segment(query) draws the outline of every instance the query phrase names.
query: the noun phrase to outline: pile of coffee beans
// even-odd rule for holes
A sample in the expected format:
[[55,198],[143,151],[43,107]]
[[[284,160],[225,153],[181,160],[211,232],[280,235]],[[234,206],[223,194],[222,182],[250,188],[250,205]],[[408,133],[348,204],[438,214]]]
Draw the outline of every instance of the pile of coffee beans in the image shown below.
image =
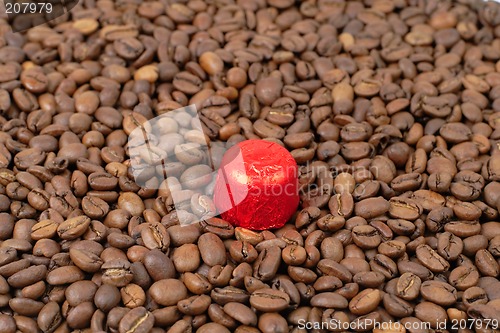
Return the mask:
[[[0,20],[0,333],[30,332],[209,333],[348,332],[424,333],[439,332],[499,332],[500,314],[500,5],[492,1],[466,0],[177,0],[82,0],[69,14],[21,33],[12,33],[8,20]],[[140,187],[134,178],[127,140],[129,134],[155,117],[194,103],[209,139],[233,145],[249,138],[275,141],[290,150],[300,167],[301,203],[296,215],[282,229],[257,232],[236,227],[215,216],[186,226],[179,225],[180,212],[173,210],[170,189],[153,177]],[[162,122],[167,136],[159,141],[178,156],[173,166],[180,176],[200,160],[175,147],[198,142],[186,132],[177,132],[176,121]],[[210,204],[205,196],[191,196],[191,208],[202,210]]]

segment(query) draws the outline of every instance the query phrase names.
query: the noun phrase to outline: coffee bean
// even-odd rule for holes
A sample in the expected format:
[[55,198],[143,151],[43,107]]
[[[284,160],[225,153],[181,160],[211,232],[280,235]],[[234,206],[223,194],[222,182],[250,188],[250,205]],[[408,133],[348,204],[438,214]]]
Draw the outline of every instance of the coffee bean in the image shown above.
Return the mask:
[[122,300],[124,305],[129,308],[136,308],[142,306],[146,300],[146,296],[144,291],[139,285],[133,284],[128,284],[120,290]]
[[7,280],[11,287],[18,288],[22,288],[40,281],[46,276],[47,270],[46,266],[42,265],[36,265],[38,266],[33,266],[24,269],[10,276]]
[[109,284],[104,284],[99,287],[94,296],[94,301],[97,307],[104,312],[108,312],[119,304],[121,297],[120,292],[116,286]]
[[31,230],[31,239],[36,240],[53,237],[56,233],[58,225],[55,221],[49,220],[43,220],[33,226]]
[[158,223],[152,223],[146,225],[141,231],[141,237],[146,247],[151,250],[156,249],[164,250],[167,249],[170,243],[170,238],[165,228],[162,224]]
[[202,325],[197,331],[197,332],[204,333],[216,333],[214,332],[228,333],[231,331],[227,329],[227,328],[220,324],[216,323],[209,323]]
[[479,287],[471,287],[464,291],[462,298],[464,304],[468,307],[479,304],[485,304],[488,302],[488,298],[486,293],[485,290]]
[[360,273],[356,273],[353,277],[353,281],[364,287],[368,287],[372,288],[377,287],[382,284],[385,280],[385,276],[382,273],[378,272],[358,272]]
[[147,310],[143,307],[138,307],[128,312],[119,322],[119,333],[130,332],[136,332],[140,333],[145,332],[149,332],[153,328],[154,324],[154,318],[152,313]]
[[256,309],[260,311],[267,312],[271,312],[285,310],[288,306],[290,301],[290,297],[285,293],[277,290],[269,289],[260,289],[250,294],[250,304]]
[[448,317],[445,310],[441,307],[433,303],[429,302],[420,302],[415,308],[415,316],[419,319],[425,322],[429,322],[431,327],[436,327],[441,323],[446,321]]
[[119,287],[123,287],[132,281],[133,275],[130,269],[130,263],[123,259],[114,259],[104,263],[101,267],[103,273],[102,276],[102,280],[108,283]]
[[135,37],[138,33],[137,29],[133,26],[132,25],[118,26],[114,25],[110,25],[100,31],[100,35],[101,37],[106,39],[107,40],[112,41],[128,37]]
[[439,281],[424,281],[421,286],[420,291],[423,298],[436,304],[444,306],[449,306],[457,301],[457,293],[456,289],[447,283]]
[[258,99],[253,94],[247,93],[243,93],[245,94],[242,94],[239,100],[239,107],[241,111],[242,114],[249,119],[254,120],[258,118],[260,114],[260,107]]
[[174,265],[171,259],[159,250],[153,250],[147,253],[146,253],[143,259],[145,268],[146,268],[150,276],[156,281],[171,278],[175,276],[175,270]]
[[421,280],[418,276],[412,273],[407,272],[402,274],[398,281],[397,286],[397,292],[398,296],[406,300],[412,300],[416,298],[420,292]]
[[85,196],[82,201],[82,209],[87,216],[91,218],[98,219],[102,218],[102,217],[106,216],[109,210],[109,205],[103,200],[97,197],[93,197]]
[[391,205],[384,198],[380,197],[370,198],[361,201],[355,204],[354,212],[355,214],[364,218],[369,218],[379,216],[389,211]]
[[224,305],[223,309],[226,314],[240,322],[244,325],[248,325],[255,326],[257,323],[257,317],[255,313],[251,309],[244,305],[239,303],[231,302]]
[[451,271],[449,278],[450,284],[459,290],[464,290],[477,284],[479,277],[479,273],[475,267],[460,266]]
[[391,182],[391,186],[394,190],[403,192],[405,191],[418,189],[422,183],[422,179],[421,174],[417,173],[408,173],[410,174],[405,174],[394,178]]
[[275,246],[270,247],[262,250],[254,264],[254,277],[258,278],[264,281],[272,279],[275,275],[278,269],[281,258],[281,251],[279,247]]
[[2,65],[2,76],[0,79],[1,82],[5,82],[17,79],[19,75],[21,72],[21,66],[18,64],[12,62],[8,64]]
[[480,249],[475,255],[475,262],[476,266],[481,273],[486,276],[491,276],[496,277],[499,273],[499,266],[497,262],[489,251],[485,249]]
[[63,239],[68,240],[72,240],[77,238],[84,234],[87,230],[89,226],[91,221],[89,217],[85,216],[79,216],[67,220],[60,224],[57,228],[57,232],[59,236]]
[[330,259],[323,259],[318,262],[318,268],[323,274],[335,276],[345,283],[351,281],[352,277],[352,273],[344,266]]
[[450,266],[448,262],[435,251],[427,245],[424,245],[417,247],[417,257],[422,264],[434,272],[441,272],[447,270]]
[[380,244],[378,248],[379,253],[383,254],[391,258],[397,258],[401,256],[405,253],[406,245],[402,242],[395,240],[391,240]]
[[471,134],[471,131],[467,127],[460,123],[447,123],[440,129],[440,133],[443,137],[446,140],[453,143],[459,143],[467,140]]
[[380,235],[374,227],[367,225],[363,226],[357,226],[352,229],[352,235],[354,243],[361,248],[365,249],[369,249],[378,247],[381,241]]
[[202,82],[198,77],[190,73],[186,72],[181,72],[176,74],[173,81],[174,87],[180,91],[193,95],[201,90]]
[[221,288],[216,288],[211,291],[211,296],[214,301],[220,305],[224,305],[230,302],[235,302],[244,303],[248,301],[249,297],[246,291],[232,286]]
[[379,289],[371,289],[369,288],[364,290],[355,296],[349,303],[349,310],[353,313],[357,315],[363,315],[368,313],[374,310],[378,305],[382,298]]
[[43,307],[38,315],[37,320],[38,325],[42,331],[51,332],[55,330],[60,324],[62,320],[62,316],[60,312],[60,306],[55,302],[49,302]]
[[262,119],[258,119],[254,124],[253,129],[258,136],[262,138],[270,138],[283,139],[285,135],[285,131],[280,127],[267,121]]
[[336,216],[349,217],[352,213],[354,206],[354,201],[352,195],[349,193],[343,193],[341,194],[336,194],[330,198],[328,205],[330,209],[331,215]]
[[392,217],[397,218],[404,218],[410,220],[415,220],[420,216],[423,211],[422,207],[418,205],[418,203],[410,199],[400,198],[391,198],[390,203],[390,208],[389,213]]
[[446,232],[439,235],[438,238],[437,250],[440,255],[447,260],[453,260],[457,258],[462,252],[464,246],[462,240],[458,237],[448,232]]
[[195,271],[200,264],[200,256],[198,248],[193,244],[184,244],[176,249],[172,257],[173,262],[175,267],[177,271],[182,272]]
[[383,297],[383,302],[384,306],[389,314],[400,318],[403,317],[407,317],[413,313],[413,308],[412,304],[402,299],[397,296],[387,293]]
[[445,225],[444,230],[453,234],[459,237],[468,237],[473,236],[479,234],[481,226],[477,221],[451,221]]
[[[187,290],[185,286],[181,281],[173,279],[164,279],[156,282],[150,287],[149,292],[154,301],[159,304],[165,306],[169,306],[177,304],[177,302],[187,297]],[[162,291],[167,290],[172,290],[172,293],[167,294]]]
[[201,236],[198,240],[198,245],[202,259],[208,266],[223,265],[226,263],[226,255],[225,248],[223,243],[217,235],[210,233],[206,233]]

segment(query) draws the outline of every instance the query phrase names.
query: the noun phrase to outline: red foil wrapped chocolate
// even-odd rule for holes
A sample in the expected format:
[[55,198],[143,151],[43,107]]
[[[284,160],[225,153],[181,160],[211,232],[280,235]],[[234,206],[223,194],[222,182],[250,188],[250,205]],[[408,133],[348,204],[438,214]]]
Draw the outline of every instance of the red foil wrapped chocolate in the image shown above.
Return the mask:
[[264,230],[282,227],[292,216],[296,210],[299,203],[298,167],[292,155],[284,148],[278,144],[262,140],[248,140],[231,147],[224,155],[217,176],[214,192],[214,202],[223,219],[228,221],[235,226],[256,230]]

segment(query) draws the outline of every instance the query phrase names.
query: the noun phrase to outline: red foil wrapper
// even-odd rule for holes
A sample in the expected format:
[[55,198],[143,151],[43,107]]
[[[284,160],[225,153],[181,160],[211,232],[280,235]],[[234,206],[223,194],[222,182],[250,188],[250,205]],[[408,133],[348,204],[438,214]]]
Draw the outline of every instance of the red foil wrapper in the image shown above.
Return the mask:
[[262,140],[248,140],[231,147],[224,155],[217,176],[214,192],[214,202],[223,219],[228,221],[235,226],[256,230],[263,230],[282,227],[292,216],[295,212],[299,203],[298,167],[292,155],[284,148],[278,144]]

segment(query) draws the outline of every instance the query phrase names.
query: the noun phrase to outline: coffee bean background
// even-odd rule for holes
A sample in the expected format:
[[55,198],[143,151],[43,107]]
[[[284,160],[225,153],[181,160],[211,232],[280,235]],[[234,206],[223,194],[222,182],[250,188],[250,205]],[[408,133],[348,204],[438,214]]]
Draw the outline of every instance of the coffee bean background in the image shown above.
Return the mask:
[[[452,332],[451,327],[437,329],[438,322],[471,319],[475,322],[457,332],[499,332],[481,320],[500,320],[500,4],[475,0],[307,0],[226,0],[140,1],[83,0],[67,15],[22,33],[12,33],[8,22],[0,19],[0,333],[33,332],[80,332],[159,333],[164,332],[237,333],[373,331],[373,320],[407,324],[420,329],[397,326],[373,332]],[[180,227],[179,214],[188,219],[193,213],[173,210],[172,192],[149,171],[143,174],[145,186],[139,186],[133,177],[127,137],[134,129],[147,126],[148,120],[190,104],[196,105],[207,138],[232,145],[247,139],[267,139],[287,147],[300,166],[301,204],[295,216],[283,229],[257,232],[235,227],[217,217]],[[198,164],[204,153],[196,149],[200,138],[185,130],[185,119],[167,118],[159,125],[165,137],[155,138],[170,159],[166,168],[180,179],[203,175]],[[193,196],[185,188],[186,206],[199,213],[211,207],[210,196]],[[323,330],[298,328],[304,322],[323,326]],[[351,324],[349,330],[336,330],[327,323]]]

